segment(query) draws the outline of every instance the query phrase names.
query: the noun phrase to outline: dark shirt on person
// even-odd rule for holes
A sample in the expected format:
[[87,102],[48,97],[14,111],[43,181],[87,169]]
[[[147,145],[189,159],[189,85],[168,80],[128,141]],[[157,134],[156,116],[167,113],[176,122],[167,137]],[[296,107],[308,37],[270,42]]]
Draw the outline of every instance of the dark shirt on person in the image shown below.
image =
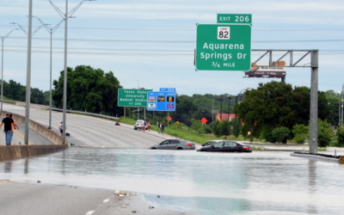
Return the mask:
[[8,117],[4,118],[2,122],[4,123],[4,129],[5,133],[7,131],[12,131],[12,125],[14,122],[12,118]]

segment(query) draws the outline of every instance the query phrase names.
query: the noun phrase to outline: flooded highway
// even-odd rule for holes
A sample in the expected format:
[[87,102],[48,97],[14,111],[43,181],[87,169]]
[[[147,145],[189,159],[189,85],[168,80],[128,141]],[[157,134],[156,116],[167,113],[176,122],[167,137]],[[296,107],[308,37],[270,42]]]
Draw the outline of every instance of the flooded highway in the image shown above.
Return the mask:
[[[39,180],[44,184],[68,185],[82,187],[134,191],[144,194],[146,200],[163,207],[200,214],[340,214],[344,209],[344,167],[337,164],[313,161],[292,157],[286,152],[257,152],[247,154],[198,153],[194,151],[155,151],[140,149],[87,148],[71,148],[65,151],[45,156],[4,162],[0,162],[0,179],[21,182],[35,183]],[[158,202],[156,195],[162,196]]]

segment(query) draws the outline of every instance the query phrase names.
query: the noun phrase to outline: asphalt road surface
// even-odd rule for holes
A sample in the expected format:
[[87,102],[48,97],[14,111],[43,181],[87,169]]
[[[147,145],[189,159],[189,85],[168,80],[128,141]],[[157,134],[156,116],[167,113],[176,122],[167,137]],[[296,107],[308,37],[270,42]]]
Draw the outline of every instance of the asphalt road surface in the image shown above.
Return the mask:
[[[74,114],[67,114],[67,131],[75,140],[67,139],[70,142],[76,142],[76,145],[86,145],[94,147],[104,147],[127,148],[147,148],[152,145],[156,144],[167,138],[168,136],[154,134],[157,132],[146,132],[133,130],[133,126],[128,126],[122,125],[116,127],[114,121],[93,117]],[[49,111],[36,109],[31,108],[30,113],[30,118],[39,123],[48,127],[49,121]],[[4,110],[24,116],[25,116],[25,108],[19,106],[4,104]],[[62,119],[62,112],[52,112],[52,126],[56,132]],[[28,140],[32,141],[32,136],[30,136]]]
[[21,183],[0,180],[0,214],[17,215],[64,215],[69,214],[78,215],[106,215],[119,214],[124,215],[128,214],[171,215],[192,215],[189,213],[180,212],[158,207],[145,201],[141,195],[136,193],[130,192],[116,191],[100,189],[94,189],[71,186],[49,185]]

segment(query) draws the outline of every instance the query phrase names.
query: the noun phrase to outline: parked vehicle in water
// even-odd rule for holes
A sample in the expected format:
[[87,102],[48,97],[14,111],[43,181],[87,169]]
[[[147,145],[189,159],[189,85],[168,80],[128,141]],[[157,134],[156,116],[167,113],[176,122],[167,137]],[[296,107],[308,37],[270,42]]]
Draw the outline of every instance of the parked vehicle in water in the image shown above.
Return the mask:
[[210,141],[209,141],[203,144],[202,147],[208,146],[212,145],[216,143],[226,141],[224,140],[212,140]]
[[251,146],[242,144],[237,142],[225,140],[218,140],[214,141],[210,141],[204,144],[203,144],[202,148],[201,148],[196,151],[207,152],[246,152],[251,153],[252,151],[252,150]]
[[167,139],[156,145],[151,146],[150,149],[154,149],[171,150],[194,150],[195,148],[195,144],[185,140],[179,139]]
[[[144,120],[137,120],[134,125],[134,130],[137,130],[138,128],[143,129],[144,125]],[[147,128],[149,127],[145,126],[145,130],[149,129]]]

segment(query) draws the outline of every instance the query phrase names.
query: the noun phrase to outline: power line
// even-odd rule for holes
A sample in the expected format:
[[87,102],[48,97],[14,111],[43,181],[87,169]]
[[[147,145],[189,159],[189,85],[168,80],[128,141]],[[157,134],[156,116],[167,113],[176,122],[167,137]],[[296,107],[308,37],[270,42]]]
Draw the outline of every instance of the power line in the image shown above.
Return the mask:
[[[188,54],[180,53],[175,53],[171,54],[167,53],[147,53],[143,52],[139,53],[123,53],[119,52],[115,53],[111,53],[91,52],[80,52],[70,51],[72,52],[68,52],[68,54],[87,55],[99,55],[118,56],[139,56],[143,57],[158,56],[194,56],[194,54],[192,53]],[[321,55],[344,55],[344,53],[318,53]],[[5,49],[5,51],[10,52],[21,52],[23,53],[27,51],[25,50],[19,50]],[[32,52],[37,53],[49,53],[49,51],[33,50],[32,51]],[[56,51],[58,52],[54,52],[54,54],[62,54],[65,52],[61,51]],[[252,56],[261,56],[258,54],[252,54]]]
[[[128,31],[169,31],[190,32],[194,32],[197,30],[183,29],[175,29],[155,28],[109,28],[89,27],[67,27],[70,29],[90,30],[109,30]],[[295,32],[307,32],[326,31],[344,31],[344,29],[255,29],[251,31],[264,32],[284,32],[288,31]],[[13,26],[11,25],[0,25],[1,26]],[[22,27],[26,27],[28,26],[24,26]]]
[[[81,39],[73,38],[69,38],[68,41],[83,41],[104,42],[113,42],[134,43],[195,43],[195,41],[187,40],[182,40],[178,41],[174,40],[135,40],[115,39],[85,39],[79,38]],[[304,42],[302,43],[309,42],[344,42],[344,39],[326,39],[322,40],[260,40],[252,41],[252,43],[297,43]],[[8,39],[28,39],[25,37],[8,37]],[[50,38],[38,38],[36,37],[31,39],[38,40],[50,40]],[[52,39],[55,40],[64,41],[64,38],[56,38]]]
[[[97,48],[68,48],[68,50],[83,50],[102,51],[126,51],[128,52],[133,51],[137,51],[156,52],[189,52],[193,53],[195,51],[192,49],[177,50],[175,49],[115,49]],[[320,53],[333,52],[344,52],[344,48],[343,50],[320,50]],[[34,46],[31,48],[40,49],[50,49],[49,47],[41,46]],[[6,46],[6,48],[21,48],[26,49],[26,46]],[[53,47],[53,49],[65,49],[62,47]]]

